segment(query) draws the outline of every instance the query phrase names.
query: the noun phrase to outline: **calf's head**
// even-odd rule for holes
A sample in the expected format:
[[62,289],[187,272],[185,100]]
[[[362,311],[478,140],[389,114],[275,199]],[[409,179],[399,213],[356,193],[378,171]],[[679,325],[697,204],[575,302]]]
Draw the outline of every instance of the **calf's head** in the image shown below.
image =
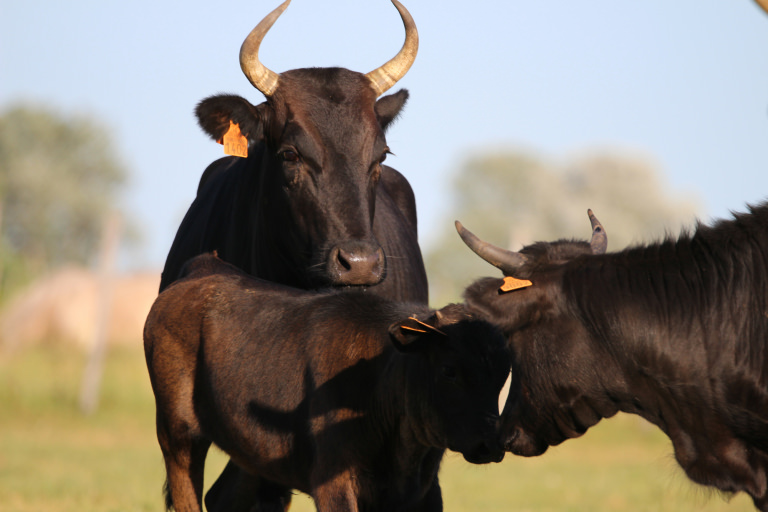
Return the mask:
[[502,433],[506,449],[518,455],[533,456],[541,454],[550,446],[580,435],[602,418],[616,414],[618,406],[600,391],[612,386],[611,380],[620,379],[610,364],[600,365],[599,360],[610,361],[610,355],[594,343],[584,321],[571,307],[563,288],[562,277],[565,266],[605,252],[607,244],[606,232],[590,210],[593,233],[591,242],[561,240],[550,243],[539,242],[524,248],[519,252],[508,251],[481,241],[457,222],[457,230],[467,245],[482,258],[502,270],[506,279],[485,278],[474,283],[465,292],[466,306],[475,314],[498,326],[507,338],[520,381],[519,393],[510,395],[502,420]]
[[390,326],[390,335],[394,346],[408,357],[405,374],[406,384],[406,414],[415,422],[418,438],[427,446],[460,452],[467,461],[474,463],[498,462],[503,458],[504,450],[499,438],[500,414],[511,389],[518,385],[511,369],[510,357],[502,334],[492,324],[473,318],[461,305],[449,305],[426,318],[411,317]]
[[386,271],[385,255],[372,233],[376,191],[384,160],[389,152],[384,132],[401,111],[408,97],[406,90],[377,99],[405,74],[415,59],[418,43],[416,27],[408,11],[396,0],[392,0],[402,16],[407,39],[398,54],[383,66],[365,74],[338,68],[308,68],[275,73],[259,62],[258,53],[262,39],[288,5],[288,0],[261,21],[242,44],[240,55],[241,67],[251,83],[267,97],[264,103],[253,105],[241,96],[219,95],[204,99],[195,110],[201,127],[215,140],[221,140],[234,122],[248,141],[250,151],[262,173],[259,187],[268,229],[279,230],[273,237],[279,239],[289,237],[291,250],[284,256],[299,259],[294,264],[311,274],[309,281],[318,286],[373,285],[384,279]]

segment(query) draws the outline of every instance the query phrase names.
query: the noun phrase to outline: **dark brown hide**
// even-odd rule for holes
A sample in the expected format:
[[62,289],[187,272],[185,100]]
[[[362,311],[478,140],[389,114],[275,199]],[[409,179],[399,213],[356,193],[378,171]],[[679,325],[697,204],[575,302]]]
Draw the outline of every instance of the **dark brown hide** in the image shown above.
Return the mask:
[[692,480],[728,492],[748,492],[759,510],[768,511],[768,220],[768,204],[710,226],[699,226],[695,233],[610,254],[593,255],[587,242],[538,243],[522,250],[528,261],[521,270],[534,285],[505,294],[499,293],[500,279],[485,278],[471,285],[464,293],[469,307],[476,314],[503,328],[520,371],[521,394],[509,398],[504,419],[508,451],[532,457],[567,439],[577,437],[600,420],[620,410],[642,416],[662,429],[671,439],[678,462]]
[[[383,131],[401,109],[407,97],[405,90],[377,101],[366,76],[349,70],[317,68],[282,72],[279,87],[268,101],[255,107],[240,97],[218,96],[205,100],[197,107],[200,123],[213,139],[220,139],[232,119],[251,142],[248,159],[229,157],[214,163],[203,175],[197,197],[181,224],[163,270],[161,290],[174,281],[184,261],[197,254],[215,249],[222,258],[257,276],[302,288],[382,284],[378,292],[393,297],[392,291],[405,292],[401,299],[426,301],[426,278],[417,239],[415,202],[408,182],[394,169],[381,165],[389,150]],[[382,282],[388,273],[394,276],[393,282]]]
[[435,312],[418,305],[394,302],[366,292],[309,292],[252,278],[209,254],[194,259],[188,267],[189,276],[174,283],[158,297],[148,317],[144,332],[147,363],[156,400],[158,438],[166,463],[171,504],[178,512],[201,511],[204,458],[212,441],[261,484],[301,490],[313,497],[318,511],[434,510],[442,508],[434,483],[444,449],[459,450],[470,463],[500,462],[504,450],[499,441],[499,394],[510,371],[510,357],[502,334],[489,323],[472,319],[461,305],[451,305]]

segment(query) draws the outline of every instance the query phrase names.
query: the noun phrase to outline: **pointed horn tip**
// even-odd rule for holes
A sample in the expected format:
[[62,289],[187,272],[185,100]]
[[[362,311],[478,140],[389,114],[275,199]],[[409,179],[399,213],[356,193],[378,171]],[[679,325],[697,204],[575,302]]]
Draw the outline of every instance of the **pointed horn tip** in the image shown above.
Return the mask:
[[267,17],[273,16],[274,17],[274,21],[283,14],[291,2],[291,0],[286,0],[282,3],[267,15]]
[[484,243],[474,235],[471,231],[464,227],[460,221],[456,220],[455,223],[455,227],[461,239],[472,249],[472,242],[479,243]]
[[590,221],[593,228],[602,226],[601,222],[596,217],[591,209],[588,209],[587,213]]

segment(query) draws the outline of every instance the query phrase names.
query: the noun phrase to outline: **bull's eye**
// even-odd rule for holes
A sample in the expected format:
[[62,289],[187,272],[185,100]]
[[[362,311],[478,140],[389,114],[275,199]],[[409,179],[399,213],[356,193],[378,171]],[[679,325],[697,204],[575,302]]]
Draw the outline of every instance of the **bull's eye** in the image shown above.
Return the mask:
[[299,160],[299,156],[297,152],[294,151],[289,149],[290,150],[285,150],[280,153],[280,156],[284,162],[296,162]]

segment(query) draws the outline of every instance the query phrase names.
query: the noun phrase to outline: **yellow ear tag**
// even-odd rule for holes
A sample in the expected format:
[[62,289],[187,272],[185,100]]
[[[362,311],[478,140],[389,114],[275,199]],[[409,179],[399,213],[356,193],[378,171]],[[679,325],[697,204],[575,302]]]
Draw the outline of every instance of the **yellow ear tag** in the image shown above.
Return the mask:
[[238,124],[234,123],[230,120],[230,126],[227,132],[219,143],[223,143],[224,147],[224,153],[228,155],[236,156],[244,158],[247,158],[248,144],[246,137],[241,132]]
[[529,287],[533,285],[532,281],[527,280],[523,280],[508,276],[504,278],[504,282],[500,289],[501,292],[507,292],[512,291],[517,289]]

